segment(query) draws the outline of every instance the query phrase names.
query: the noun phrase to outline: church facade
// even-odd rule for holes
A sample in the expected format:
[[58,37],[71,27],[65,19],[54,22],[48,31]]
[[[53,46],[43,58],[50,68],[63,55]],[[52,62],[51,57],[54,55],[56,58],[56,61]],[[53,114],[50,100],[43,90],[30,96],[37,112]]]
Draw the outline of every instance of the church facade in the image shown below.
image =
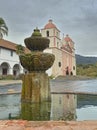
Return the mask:
[[55,56],[55,61],[53,65],[47,72],[48,74],[53,76],[56,77],[60,75],[76,75],[76,65],[75,52],[74,43],[71,38],[67,35],[61,39],[60,36],[60,31],[53,22],[52,20],[49,20],[47,24],[45,25],[43,29],[41,29],[42,36],[45,37],[49,38],[50,42],[50,44],[49,48],[44,51],[46,52],[53,53]]
[[[50,20],[48,22],[41,31],[42,36],[45,37],[49,38],[50,42],[49,48],[43,51],[46,52],[51,53],[55,55],[55,60],[53,65],[47,72],[49,76],[53,76],[56,77],[60,75],[76,75],[76,63],[75,54],[74,43],[71,38],[67,35],[61,39],[60,36],[60,31],[53,22],[54,21]],[[24,73],[24,69],[21,65],[19,59],[19,57],[16,52],[16,48],[17,44],[11,42],[3,39],[0,39],[0,75],[13,75],[17,76],[22,73]]]

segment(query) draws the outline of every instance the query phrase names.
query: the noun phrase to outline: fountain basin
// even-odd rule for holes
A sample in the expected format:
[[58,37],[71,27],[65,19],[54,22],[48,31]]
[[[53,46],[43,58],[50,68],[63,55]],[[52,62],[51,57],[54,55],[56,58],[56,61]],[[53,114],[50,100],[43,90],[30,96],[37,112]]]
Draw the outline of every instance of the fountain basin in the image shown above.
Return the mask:
[[30,38],[26,38],[24,41],[27,48],[32,51],[39,50],[37,51],[42,51],[47,48],[49,47],[49,39],[42,37],[43,38],[39,37],[28,37]]
[[42,51],[50,46],[49,45],[50,40],[45,37],[42,37],[42,36],[39,29],[37,28],[35,29],[34,30],[34,31],[31,36],[31,37],[26,38],[24,41],[27,48],[32,51]]
[[30,72],[35,71],[46,71],[47,70],[52,66],[55,59],[55,56],[53,54],[47,53],[37,52],[37,54],[35,50],[34,52],[28,54],[22,55],[20,55],[20,61],[22,66]]

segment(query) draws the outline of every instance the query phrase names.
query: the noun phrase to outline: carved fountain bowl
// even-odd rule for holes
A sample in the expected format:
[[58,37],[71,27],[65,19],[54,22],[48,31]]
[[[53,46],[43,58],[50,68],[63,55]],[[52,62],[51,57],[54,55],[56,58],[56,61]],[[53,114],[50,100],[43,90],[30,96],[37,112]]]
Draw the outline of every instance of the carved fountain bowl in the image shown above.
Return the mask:
[[30,72],[35,71],[45,71],[49,69],[53,64],[55,59],[55,56],[53,54],[47,53],[38,52],[36,53],[37,52],[33,52],[28,54],[22,55],[20,55],[20,61],[22,66]]
[[24,41],[27,48],[32,51],[42,51],[47,48],[49,47],[49,41],[50,43],[49,39],[48,39],[44,37],[28,37],[30,38],[26,38]]

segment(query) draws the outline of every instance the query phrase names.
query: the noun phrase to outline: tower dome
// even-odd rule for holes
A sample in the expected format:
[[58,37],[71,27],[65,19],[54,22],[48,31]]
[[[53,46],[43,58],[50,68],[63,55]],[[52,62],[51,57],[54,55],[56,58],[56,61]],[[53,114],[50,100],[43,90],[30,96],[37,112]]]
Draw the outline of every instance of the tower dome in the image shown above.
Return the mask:
[[56,25],[52,23],[54,22],[50,19],[46,25],[45,24],[44,29],[56,28]]
[[64,37],[65,42],[72,42],[72,40],[69,36],[68,33],[65,38]]

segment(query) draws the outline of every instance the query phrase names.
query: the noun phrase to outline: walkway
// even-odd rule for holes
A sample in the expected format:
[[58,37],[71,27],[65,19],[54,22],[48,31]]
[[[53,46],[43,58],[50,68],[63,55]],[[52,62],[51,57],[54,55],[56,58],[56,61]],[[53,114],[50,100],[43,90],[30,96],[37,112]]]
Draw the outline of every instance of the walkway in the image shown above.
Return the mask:
[[[68,76],[67,78],[62,77],[60,78],[56,78],[58,79],[52,80],[50,81],[51,91],[52,94],[86,94],[97,95],[97,79],[85,79],[85,81],[83,77],[83,79],[81,78],[80,80],[77,76],[77,78],[73,77],[70,77],[70,80]],[[17,84],[22,84],[22,80],[0,80],[0,88],[1,93],[0,94],[2,94],[2,90],[1,92],[2,88],[1,87],[6,86],[14,85],[14,88],[10,87],[4,88],[6,89],[8,88],[9,93],[15,93],[15,92],[19,93],[21,92],[20,87],[21,89],[21,87],[17,85],[15,88],[16,83]],[[10,91],[13,89],[15,91]],[[17,89],[18,87],[19,89]],[[6,90],[5,92],[7,92]]]
[[3,86],[15,84],[22,83],[22,80],[0,80],[0,86]]
[[86,94],[97,95],[97,79],[79,79],[73,78],[67,79],[63,77],[56,79],[51,81],[50,84],[51,88],[51,92],[54,94],[68,94],[66,93],[71,94]]
[[16,94],[21,93],[21,88],[22,80],[0,80],[0,95],[4,95],[5,93],[5,95],[8,94]]

